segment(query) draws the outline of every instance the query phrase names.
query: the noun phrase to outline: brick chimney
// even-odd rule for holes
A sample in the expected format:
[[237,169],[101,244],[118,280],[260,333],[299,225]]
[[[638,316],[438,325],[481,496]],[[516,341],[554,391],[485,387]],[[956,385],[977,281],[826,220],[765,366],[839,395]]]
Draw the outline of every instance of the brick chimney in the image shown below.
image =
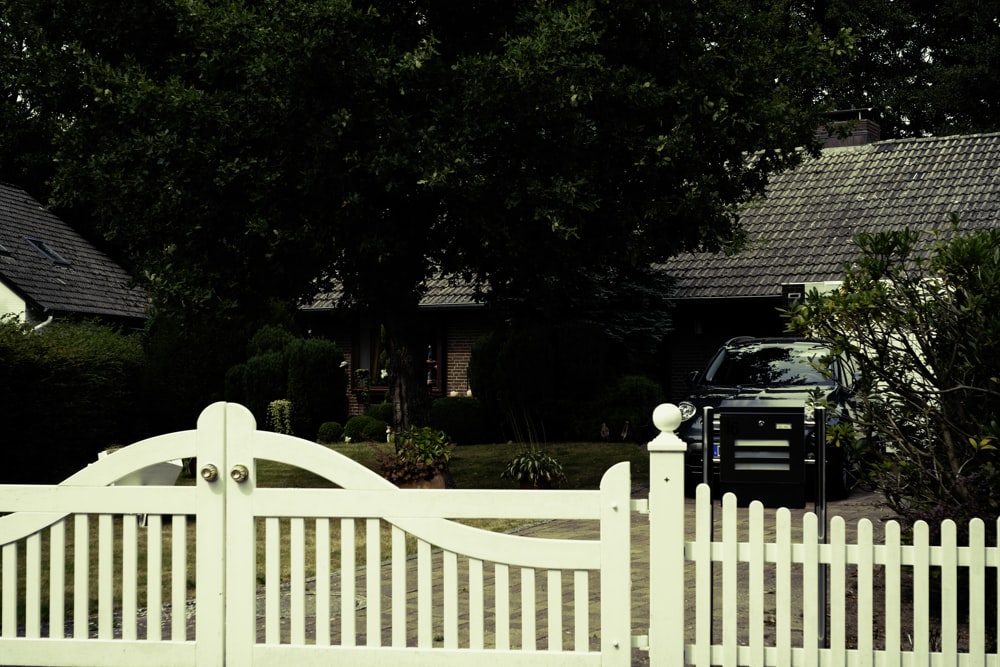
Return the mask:
[[[827,114],[829,122],[818,129],[816,135],[819,140],[823,142],[823,148],[833,148],[849,146],[858,146],[880,141],[880,126],[873,118],[875,114],[872,108],[834,111]],[[839,136],[843,131],[848,132],[843,138]]]

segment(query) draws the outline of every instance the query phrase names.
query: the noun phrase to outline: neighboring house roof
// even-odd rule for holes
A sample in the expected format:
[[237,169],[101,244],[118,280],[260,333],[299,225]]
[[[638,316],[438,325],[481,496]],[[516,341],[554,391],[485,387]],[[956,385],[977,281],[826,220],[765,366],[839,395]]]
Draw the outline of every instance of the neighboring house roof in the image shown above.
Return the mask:
[[[427,288],[417,307],[425,309],[444,309],[478,307],[482,305],[476,301],[474,287],[470,284],[460,280],[452,281],[444,277],[436,277],[427,281]],[[303,308],[307,311],[336,310],[343,295],[341,289],[333,289],[328,292],[319,295],[309,304]]]
[[676,298],[770,297],[782,294],[782,284],[841,280],[845,263],[857,256],[852,238],[859,233],[904,228],[936,230],[949,228],[949,214],[959,213],[962,229],[1000,226],[1000,133],[886,141],[860,146],[824,150],[819,158],[807,158],[797,169],[772,177],[765,199],[742,212],[740,218],[749,238],[748,249],[732,257],[719,254],[687,254],[671,259],[664,267],[677,278]]
[[0,281],[32,307],[45,314],[60,315],[72,314],[133,319],[145,319],[147,299],[143,290],[130,286],[130,276],[115,262],[21,189],[12,185],[0,182]]

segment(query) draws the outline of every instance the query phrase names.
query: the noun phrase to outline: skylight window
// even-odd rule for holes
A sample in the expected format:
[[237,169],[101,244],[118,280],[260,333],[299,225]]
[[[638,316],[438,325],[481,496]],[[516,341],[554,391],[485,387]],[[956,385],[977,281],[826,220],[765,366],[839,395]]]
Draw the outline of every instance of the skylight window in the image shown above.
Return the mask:
[[25,237],[25,241],[43,256],[51,261],[55,264],[64,266],[68,266],[70,262],[64,258],[44,241],[40,239],[32,237]]

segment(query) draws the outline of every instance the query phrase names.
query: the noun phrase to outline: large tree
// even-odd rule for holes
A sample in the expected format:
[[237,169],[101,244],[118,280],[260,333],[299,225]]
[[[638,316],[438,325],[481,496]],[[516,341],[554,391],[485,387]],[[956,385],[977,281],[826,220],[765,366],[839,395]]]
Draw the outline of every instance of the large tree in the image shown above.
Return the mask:
[[978,0],[943,0],[936,2],[917,0],[871,0],[861,3],[851,0],[806,1],[801,3],[800,10],[832,35],[849,28],[857,40],[852,61],[839,77],[830,81],[828,92],[841,108],[870,107],[878,114],[884,137],[889,138],[994,131],[1000,129],[1000,4]]
[[823,85],[848,45],[841,34],[826,35],[800,12],[789,12],[785,2],[728,0],[682,3],[627,0],[512,1],[508,2],[381,1],[358,6],[344,0],[106,2],[99,0],[0,0],[6,113],[16,112],[46,134],[53,149],[53,200],[82,214],[130,258],[161,311],[198,318],[248,312],[269,297],[306,298],[335,281],[344,288],[345,302],[366,310],[386,327],[399,426],[420,420],[411,323],[426,279],[439,272],[476,282],[500,306],[509,305],[565,320],[616,302],[615,285],[626,286],[631,302],[650,285],[649,264],[686,250],[732,247],[740,237],[735,207],[761,193],[770,174],[797,164],[818,123]]

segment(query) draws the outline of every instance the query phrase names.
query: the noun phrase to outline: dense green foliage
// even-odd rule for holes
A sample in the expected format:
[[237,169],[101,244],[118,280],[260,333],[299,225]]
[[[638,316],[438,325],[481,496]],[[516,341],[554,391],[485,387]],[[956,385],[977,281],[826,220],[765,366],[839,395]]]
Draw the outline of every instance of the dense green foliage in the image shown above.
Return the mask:
[[1000,232],[997,228],[962,233],[957,228],[933,240],[907,230],[858,236],[861,257],[846,270],[842,291],[821,295],[814,293],[790,313],[790,326],[797,331],[832,341],[834,353],[847,355],[857,365],[862,381],[856,397],[855,428],[872,445],[888,448],[870,469],[871,479],[885,495],[891,507],[906,520],[926,519],[934,526],[943,518],[955,519],[964,532],[969,518],[980,517],[994,530],[1000,507]]
[[997,3],[978,0],[943,0],[935,3],[918,0],[833,0],[819,3],[801,2],[801,11],[831,35],[846,27],[851,29],[856,39],[853,57],[840,76],[830,80],[829,94],[842,109],[871,107],[881,125],[883,138],[994,131],[1000,129],[1000,14]]
[[37,332],[6,316],[0,319],[0,401],[4,411],[3,464],[0,468],[0,482],[55,483],[96,459],[98,452],[112,445],[127,444],[147,434],[144,419],[146,405],[141,401],[144,357],[139,336],[122,334],[109,328],[89,323],[54,323]]
[[354,442],[386,442],[387,438],[386,432],[388,427],[387,422],[368,415],[356,415],[349,418],[344,426],[344,436]]
[[321,424],[318,430],[316,441],[320,444],[334,444],[342,441],[344,434],[344,428],[341,423],[333,421],[328,421]]
[[346,375],[341,365],[345,356],[334,342],[318,338],[299,338],[281,327],[265,326],[252,337],[247,346],[249,357],[246,362],[230,367],[225,376],[225,399],[244,404],[254,415],[259,425],[268,424],[268,406],[275,400],[288,399],[291,404],[291,431],[296,435],[310,439],[315,436],[320,424],[326,421],[346,419]]
[[666,400],[665,393],[660,385],[647,377],[636,375],[627,375],[619,378],[602,392],[591,406],[589,412],[589,418],[581,423],[588,429],[578,437],[596,438],[601,431],[601,424],[607,424],[610,440],[645,444],[657,435],[658,431],[652,423],[652,412],[655,407]]
[[310,296],[336,280],[347,304],[362,308],[386,327],[395,423],[405,426],[426,421],[419,367],[411,363],[422,344],[413,319],[426,279],[438,272],[470,280],[517,317],[596,321],[617,337],[664,332],[664,297],[648,265],[688,249],[733,247],[741,241],[734,208],[761,193],[770,174],[797,164],[821,117],[823,92],[850,44],[843,33],[826,34],[797,7],[775,1],[710,0],[688,3],[611,0],[415,2],[319,0],[108,3],[104,0],[0,0],[0,118],[9,123],[0,155],[0,177],[30,180],[93,236],[101,234],[132,267],[162,315],[178,321],[178,332],[196,324],[216,333],[219,349],[228,351],[273,298],[287,301]]
[[458,396],[439,398],[433,401],[431,407],[431,425],[435,428],[450,434],[455,443],[463,445],[476,444],[493,441],[495,433],[491,433],[482,402],[473,397]]
[[294,339],[286,348],[288,363],[288,398],[292,405],[292,424],[293,432],[303,437],[309,437],[317,432],[320,424],[331,419],[345,419],[347,412],[346,390],[347,386],[346,374],[340,365],[344,360],[344,354],[335,343],[324,339]]

